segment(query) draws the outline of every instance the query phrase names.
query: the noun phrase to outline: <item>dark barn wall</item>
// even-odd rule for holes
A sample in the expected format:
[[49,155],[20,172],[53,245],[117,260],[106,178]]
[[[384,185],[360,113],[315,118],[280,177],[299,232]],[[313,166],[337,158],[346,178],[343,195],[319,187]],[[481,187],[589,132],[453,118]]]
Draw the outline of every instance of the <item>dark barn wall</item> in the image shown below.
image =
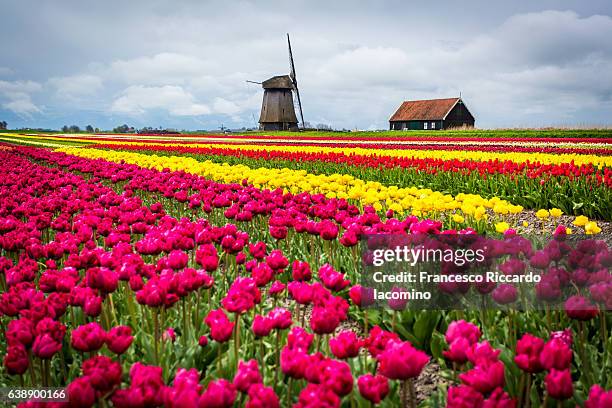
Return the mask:
[[461,101],[459,101],[448,114],[444,122],[444,129],[467,126],[470,127],[474,127],[475,121],[474,117],[472,115]]
[[[434,130],[438,130],[442,129],[443,122],[440,120],[429,120],[425,121],[421,120],[416,120],[412,121],[390,121],[390,130],[405,130],[403,129],[412,130],[424,130],[424,124],[427,123],[427,130]],[[432,123],[435,123],[435,127],[432,129],[431,126]]]

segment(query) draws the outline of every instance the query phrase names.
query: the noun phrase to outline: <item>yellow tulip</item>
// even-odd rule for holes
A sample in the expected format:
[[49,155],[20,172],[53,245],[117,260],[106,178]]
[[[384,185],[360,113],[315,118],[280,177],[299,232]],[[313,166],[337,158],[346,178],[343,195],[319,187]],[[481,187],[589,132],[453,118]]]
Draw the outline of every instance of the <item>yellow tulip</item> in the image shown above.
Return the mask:
[[590,221],[584,226],[586,234],[590,235],[595,234],[597,234],[601,232],[601,228],[593,221]]
[[588,217],[582,215],[577,217],[576,217],[574,221],[573,220],[573,225],[581,227],[581,226],[585,226],[589,221]]
[[454,214],[452,218],[454,222],[461,224],[465,221],[464,217],[458,214]]
[[509,224],[505,222],[500,222],[495,224],[495,228],[497,232],[502,233],[503,233],[510,228]]
[[563,211],[557,208],[552,208],[549,212],[552,217],[557,218],[563,215]]

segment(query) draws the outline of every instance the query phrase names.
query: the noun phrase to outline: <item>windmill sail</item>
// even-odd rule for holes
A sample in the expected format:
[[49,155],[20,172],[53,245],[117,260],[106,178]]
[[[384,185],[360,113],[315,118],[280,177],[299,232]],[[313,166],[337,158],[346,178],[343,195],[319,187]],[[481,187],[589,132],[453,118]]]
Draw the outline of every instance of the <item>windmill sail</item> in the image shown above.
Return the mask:
[[291,47],[289,34],[287,33],[288,46],[290,65],[290,77],[294,88],[296,92],[299,109],[302,127],[304,130],[305,126],[303,114],[297,79],[295,71],[295,67]]

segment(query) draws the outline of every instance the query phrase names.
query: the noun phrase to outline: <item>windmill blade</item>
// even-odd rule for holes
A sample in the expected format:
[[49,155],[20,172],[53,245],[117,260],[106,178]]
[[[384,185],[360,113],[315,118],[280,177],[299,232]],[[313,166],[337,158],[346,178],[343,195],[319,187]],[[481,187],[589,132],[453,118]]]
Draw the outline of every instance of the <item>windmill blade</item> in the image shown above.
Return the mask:
[[297,81],[295,72],[295,68],[293,58],[291,46],[290,41],[289,33],[287,33],[288,47],[289,56],[290,68],[290,76],[295,86],[296,84],[297,86]]
[[293,83],[296,92],[300,114],[301,121],[303,130],[305,126],[303,114],[301,102],[297,80],[292,52],[290,41],[289,33],[287,33],[288,46],[290,65],[290,77]]

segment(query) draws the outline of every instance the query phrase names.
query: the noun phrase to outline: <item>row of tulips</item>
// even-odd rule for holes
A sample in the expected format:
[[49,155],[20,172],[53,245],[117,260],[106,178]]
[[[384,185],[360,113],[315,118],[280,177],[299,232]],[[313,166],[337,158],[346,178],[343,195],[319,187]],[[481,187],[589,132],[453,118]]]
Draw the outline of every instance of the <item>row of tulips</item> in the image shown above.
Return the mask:
[[295,133],[285,132],[278,132],[274,134],[256,133],[230,134],[202,134],[192,133],[165,135],[140,133],[136,134],[114,134],[110,133],[92,134],[46,134],[44,136],[76,139],[85,138],[119,139],[124,138],[140,138],[150,140],[208,140],[212,139],[219,140],[279,141],[292,140],[315,141],[352,142],[381,142],[386,143],[421,142],[506,143],[563,143],[600,144],[612,144],[612,131],[558,131],[515,132],[494,131],[455,132],[451,131],[439,132],[354,132],[348,133],[300,132],[298,139]]
[[[285,142],[273,144],[263,142],[247,143],[224,143],[220,142],[202,143],[192,143],[180,142],[178,143],[164,143],[162,145],[199,147],[206,148],[247,149],[258,151],[277,150],[286,152],[323,153],[341,153],[360,156],[377,155],[383,157],[399,158],[456,160],[491,161],[511,161],[517,163],[537,163],[547,165],[554,164],[571,163],[579,166],[585,164],[600,168],[612,166],[612,157],[608,154],[601,155],[597,154],[580,154],[572,152],[563,154],[539,152],[521,152],[512,147],[509,151],[499,151],[495,148],[484,147],[471,149],[459,149],[455,146],[431,149],[430,145],[425,145],[422,149],[418,146],[386,146],[379,144],[374,144],[367,146],[351,146],[344,144],[340,146],[326,146],[309,143],[296,145],[292,143]],[[133,144],[155,144],[155,142],[141,142],[129,140],[122,141],[104,141],[108,144],[128,145]]]
[[[591,164],[599,168],[612,165],[612,160],[607,147],[594,150],[587,154],[579,154],[584,149],[571,144],[561,147],[557,144],[549,147],[541,147],[545,150],[551,148],[550,152],[531,151],[531,146],[524,147],[507,144],[501,147],[477,143],[470,145],[463,145],[458,151],[456,144],[440,144],[436,145],[429,143],[399,145],[378,142],[369,144],[354,144],[343,142],[335,146],[325,146],[325,142],[307,142],[303,143],[291,140],[272,142],[256,139],[246,139],[243,143],[237,142],[225,143],[212,137],[209,143],[193,142],[188,139],[176,141],[172,144],[172,139],[162,143],[151,140],[140,141],[132,136],[122,136],[120,140],[96,136],[76,137],[42,135],[18,135],[18,139],[35,140],[46,139],[50,140],[80,142],[86,144],[98,142],[105,142],[111,144],[141,144],[145,143],[166,145],[234,149],[270,150],[274,149],[289,152],[309,152],[344,153],[354,155],[375,155],[389,157],[427,158],[448,160],[452,159],[486,161],[497,160],[521,163],[526,162],[548,164],[572,163],[577,165]],[[562,153],[560,149],[568,149],[568,153]],[[524,153],[521,149],[527,149]]]
[[[454,195],[476,192],[486,197],[499,196],[503,199],[527,208],[538,208],[549,206],[560,208],[566,214],[582,215],[607,220],[612,209],[607,208],[606,203],[611,202],[609,188],[612,184],[612,170],[608,167],[599,168],[591,164],[576,165],[572,162],[559,164],[542,164],[538,162],[521,162],[493,160],[485,161],[471,160],[446,160],[380,156],[376,154],[364,155],[348,155],[342,152],[322,153],[310,153],[287,151],[272,148],[244,146],[228,148],[207,147],[202,148],[147,143],[122,142],[103,146],[116,149],[167,154],[178,153],[216,162],[246,163],[251,167],[288,167],[295,170],[304,169],[311,173],[323,173],[329,175],[338,173],[356,176],[372,181],[382,181],[386,184],[407,187],[417,185],[429,187],[439,191],[447,191]],[[57,143],[44,141],[33,136],[26,144],[42,144],[51,143],[50,147],[57,147]]]
[[321,194],[328,198],[349,199],[361,206],[372,206],[376,211],[389,210],[393,213],[407,213],[418,216],[454,211],[459,211],[467,217],[473,218],[477,221],[485,222],[487,211],[499,215],[520,213],[523,208],[496,197],[487,199],[475,194],[460,194],[454,197],[437,191],[413,187],[400,189],[396,186],[386,186],[377,181],[364,181],[347,174],[334,174],[330,175],[314,174],[301,170],[266,168],[253,168],[243,165],[227,165],[226,163],[200,162],[190,157],[178,156],[157,156],[132,152],[114,151],[85,148],[62,148],[57,151],[79,157],[99,159],[115,162],[124,162],[160,170],[166,168],[176,171],[183,171],[200,175],[219,182],[251,184],[257,188],[280,189],[293,194],[304,192],[312,194]]
[[[245,246],[245,236],[234,228],[210,229],[212,243],[198,242],[200,246],[196,252],[188,242],[207,228],[200,223],[194,226],[187,221],[173,221],[163,214],[162,205],[151,205],[151,215],[146,211],[140,216],[136,199],[130,197],[130,192],[140,188],[160,194],[163,190],[153,187],[152,183],[160,182],[166,185],[171,181],[164,195],[179,203],[189,201],[178,194],[190,181],[193,187],[194,177],[184,174],[161,173],[163,178],[156,177],[157,172],[126,165],[116,165],[106,162],[88,162],[82,159],[29,149],[18,149],[21,153],[77,171],[112,180],[116,184],[129,178],[127,203],[103,189],[108,194],[91,194],[88,190],[94,179],[88,182],[79,178],[72,178],[75,187],[83,185],[85,189],[82,203],[90,201],[107,207],[112,221],[105,225],[96,215],[96,207],[84,207],[86,212],[91,211],[92,218],[81,217],[77,208],[72,207],[70,214],[77,214],[76,225],[85,220],[90,232],[86,228],[80,232],[81,241],[100,233],[96,240],[112,250],[110,260],[102,256],[103,252],[98,252],[100,265],[97,271],[90,243],[80,250],[85,263],[68,266],[86,272],[82,279],[86,287],[99,292],[100,301],[83,302],[82,306],[93,304],[87,308],[95,315],[99,306],[101,323],[112,321],[123,316],[134,316],[129,307],[131,298],[151,309],[146,311],[136,309],[136,321],[149,321],[149,328],[136,334],[136,342],[143,351],[149,343],[146,333],[153,333],[150,350],[158,350],[147,357],[149,361],[161,360],[161,367],[150,367],[135,363],[130,370],[129,386],[117,390],[119,383],[114,379],[100,385],[100,372],[108,371],[117,374],[117,365],[105,359],[90,362],[86,360],[82,365],[82,375],[71,383],[71,395],[89,397],[77,402],[87,406],[93,401],[110,399],[117,406],[131,405],[142,406],[191,406],[198,403],[202,406],[229,406],[240,400],[249,406],[278,405],[279,401],[273,389],[258,380],[258,362],[254,360],[233,366],[247,353],[239,344],[252,344],[251,356],[258,355],[266,359],[258,361],[265,374],[268,365],[277,365],[273,372],[278,373],[278,366],[288,378],[295,380],[292,388],[291,380],[286,396],[300,406],[338,406],[342,398],[354,399],[352,369],[366,370],[373,363],[367,359],[362,367],[358,357],[359,341],[355,335],[343,332],[329,341],[328,350],[321,349],[322,337],[332,332],[342,320],[346,320],[348,304],[338,294],[347,284],[330,265],[319,269],[319,277],[323,284],[291,286],[290,292],[293,299],[299,299],[306,287],[311,287],[314,293],[304,300],[306,304],[314,302],[309,324],[310,328],[317,336],[317,348],[324,353],[309,354],[313,336],[296,326],[290,332],[282,352],[276,347],[275,353],[265,353],[273,349],[265,340],[273,329],[281,333],[291,325],[291,315],[287,309],[277,309],[268,305],[268,312],[263,311],[258,281],[273,296],[283,293],[283,270],[290,264],[281,252],[268,252],[262,242],[248,248],[253,260],[264,259],[266,267],[256,267],[257,262],[250,264],[253,277],[239,278],[240,264],[247,268],[242,250]],[[397,334],[378,329],[372,329],[365,342],[371,359],[377,362],[378,371],[377,375],[365,374],[358,379],[358,390],[363,398],[375,403],[383,399],[389,392],[389,379],[396,380],[391,383],[391,395],[395,395],[395,399],[389,400],[392,405],[397,404],[403,391],[405,401],[414,401],[412,379],[418,375],[428,358],[406,341],[399,340]],[[218,368],[213,375],[223,374],[230,378],[235,369],[234,381],[207,377],[208,384],[205,391],[199,384],[200,377],[198,371],[191,369],[177,371],[172,387],[166,386],[170,379],[167,370],[162,371],[162,367],[169,367],[168,361],[173,358],[184,361],[186,357],[170,345],[177,335],[174,329],[160,333],[160,326],[169,321],[180,322],[174,327],[180,327],[179,336],[181,340],[195,340],[195,326],[206,312],[205,324],[210,327],[210,337],[215,343],[224,344],[233,341],[234,353],[226,351],[222,357],[217,357]],[[22,161],[9,168],[7,179],[22,187],[34,185],[38,188],[59,188],[60,192],[53,197],[54,206],[43,206],[38,201],[43,194],[37,191],[35,200],[20,207],[3,202],[3,206],[16,214],[23,215],[27,208],[44,208],[55,213],[63,203],[81,202],[66,188],[66,182],[56,170],[52,172],[54,183],[45,182],[37,185],[35,175],[26,173],[19,179],[17,168],[28,168],[27,164]],[[102,327],[90,324],[74,330],[72,346],[88,353],[94,352],[104,345],[106,339],[117,337],[118,332],[113,336]],[[156,254],[165,253],[154,268],[136,263],[136,275],[129,276],[131,267],[107,262],[114,258],[132,265],[134,261],[126,245],[133,243],[139,254],[150,262],[155,260]],[[29,256],[53,257],[60,262],[67,262],[71,259],[57,250],[57,239],[46,245],[44,252],[37,252],[36,246],[28,245],[25,251]],[[48,239],[49,221],[42,210],[42,214],[32,215],[30,226],[22,231],[41,230],[40,237]],[[305,265],[300,263],[292,265],[294,279],[298,282],[311,279]],[[189,251],[193,254],[198,265],[204,268],[195,274],[196,280],[203,283],[189,284],[191,275]],[[68,241],[70,225],[76,222],[68,216],[56,224],[54,228],[69,228],[60,239]],[[15,236],[10,236],[1,243],[8,246],[11,252],[20,252],[21,248]],[[220,261],[225,272],[221,277],[215,275],[216,283],[206,289],[212,282],[205,277],[219,268]],[[113,290],[115,281],[126,279],[131,290],[136,291],[136,296],[129,295],[128,285],[121,286],[126,291]],[[337,232],[329,231],[331,223],[317,233],[324,239],[335,239]],[[200,298],[193,295],[207,290],[208,308],[199,302]],[[3,231],[14,232],[16,220],[3,224]],[[180,231],[179,227],[185,231],[176,238],[168,240],[167,233]],[[325,211],[316,210],[310,214],[316,217],[329,217]],[[296,395],[292,395],[291,389],[300,388],[298,384],[309,384]],[[173,210],[189,214],[188,207],[183,204]],[[206,338],[200,338],[198,347],[210,347]],[[410,224],[402,223],[399,231],[409,227],[414,231],[414,219]],[[305,309],[298,307],[294,314],[303,318]],[[200,193],[199,197],[209,204],[215,200],[210,196],[205,198]],[[257,353],[254,347],[258,344],[263,347],[264,353]],[[74,272],[62,270],[67,277],[75,278]],[[253,331],[241,331],[251,321]],[[350,365],[325,355],[341,359],[348,357]],[[315,260],[327,254],[321,254],[312,258],[311,264],[318,264]],[[250,341],[241,343],[239,339],[254,335]],[[359,303],[359,289],[351,300]],[[224,188],[210,184],[198,187],[201,192],[203,187]],[[210,363],[199,370],[214,368],[215,363]],[[225,259],[215,254],[217,250],[225,253]],[[232,190],[249,190],[244,187],[237,185]],[[215,309],[210,305],[220,304],[224,310]],[[271,376],[264,376],[267,383],[272,385]],[[284,336],[276,334],[276,345]],[[424,223],[427,230],[437,225]],[[64,287],[71,288],[75,283],[69,281]],[[160,339],[166,338],[166,345],[160,346]],[[122,329],[127,339],[131,336],[126,329]],[[131,277],[141,275],[141,283]],[[14,158],[7,156],[5,162],[10,163]],[[234,314],[235,318],[230,320],[226,313]],[[112,271],[118,271],[119,276],[113,277]],[[45,373],[45,362],[39,365]],[[18,303],[15,297],[8,304]],[[324,246],[318,243],[310,249]],[[275,277],[279,277],[281,282],[272,281]],[[204,308],[197,314],[199,304]],[[326,206],[327,202],[323,200],[318,203]],[[139,327],[138,323],[132,322],[135,329]],[[276,356],[280,352],[280,366]],[[117,206],[120,212],[110,210]],[[136,219],[127,216],[136,213]],[[29,184],[23,183],[19,180],[28,180]],[[299,248],[304,243],[291,246]],[[299,236],[292,236],[292,241],[296,240]],[[50,263],[47,267],[53,269],[54,265]],[[110,276],[110,284],[104,278]],[[271,228],[270,231],[274,237],[275,231]],[[121,277],[124,272],[130,277]],[[236,277],[230,285],[232,275]],[[188,286],[180,290],[181,284]],[[304,367],[311,368],[302,373]],[[285,204],[277,201],[276,206]],[[182,308],[176,306],[182,301]],[[298,337],[303,340],[289,340]],[[258,194],[251,189],[250,194]],[[196,318],[190,319],[195,312]],[[20,195],[18,201],[24,201]],[[130,364],[124,360],[123,365]],[[118,233],[113,234],[115,227]]]
[[366,180],[400,187],[425,186],[438,191],[447,191],[454,195],[465,193],[477,193],[485,197],[499,197],[512,203],[534,209],[550,206],[562,209],[567,214],[582,215],[607,220],[612,217],[612,209],[607,207],[612,185],[612,168],[599,169],[592,165],[577,166],[569,163],[554,165],[542,165],[538,163],[517,163],[510,161],[494,161],[484,162],[468,160],[415,159],[349,155],[342,153],[296,153],[271,150],[234,149],[177,147],[144,144],[138,145],[129,144],[115,145],[101,144],[90,147],[161,155],[179,155],[196,158],[199,162],[209,160],[216,163],[233,165],[244,164],[252,168],[266,167],[270,168],[302,170],[315,174],[346,174]]
[[[606,144],[603,148],[596,146],[577,146],[573,144],[563,146],[558,143],[552,146],[538,146],[530,143],[523,146],[514,144],[494,144],[480,143],[468,144],[457,142],[431,143],[419,142],[412,142],[400,144],[369,143],[344,142],[340,143],[327,141],[315,142],[292,141],[272,142],[257,140],[253,140],[257,146],[266,146],[269,150],[289,147],[306,146],[310,148],[317,147],[325,147],[334,148],[341,144],[343,149],[359,148],[373,150],[381,150],[388,149],[399,150],[452,151],[482,152],[491,153],[529,153],[575,155],[588,155],[607,156],[612,155],[612,150]],[[225,147],[234,145],[241,149],[251,144],[248,140],[235,142],[219,141],[212,141],[208,142],[211,146],[218,145]],[[179,144],[189,146],[207,146],[199,142],[186,141]],[[175,141],[167,141],[164,145],[177,145]],[[135,140],[128,143],[143,143],[142,141]],[[155,144],[157,142],[145,141],[144,143]],[[118,143],[108,140],[100,140],[110,143]]]
[[609,142],[587,143],[579,143],[568,141],[497,141],[477,140],[431,139],[401,140],[399,141],[377,140],[368,141],[351,139],[336,140],[332,139],[296,139],[289,138],[279,139],[263,137],[252,138],[237,136],[229,137],[212,135],[208,137],[197,137],[187,136],[164,138],[160,137],[113,135],[89,135],[67,136],[45,135],[15,135],[7,137],[24,140],[36,140],[45,139],[49,141],[91,143],[118,142],[145,143],[167,145],[197,145],[204,143],[237,145],[241,146],[257,144],[271,148],[286,146],[319,146],[328,147],[341,146],[345,148],[382,149],[449,150],[453,150],[461,146],[461,150],[472,151],[495,152],[540,153],[595,155],[612,155],[612,149]]
[[134,151],[174,152],[185,154],[211,155],[244,157],[264,160],[315,161],[326,163],[347,164],[353,164],[358,166],[380,168],[389,168],[400,167],[406,169],[414,168],[419,171],[433,174],[443,171],[466,173],[476,172],[480,175],[492,175],[496,174],[513,175],[523,175],[529,178],[536,179],[558,176],[565,176],[571,179],[576,178],[590,176],[598,183],[605,183],[608,187],[612,186],[612,171],[608,168],[600,169],[590,164],[576,165],[572,163],[565,163],[553,165],[547,165],[536,162],[529,162],[517,163],[509,160],[505,161],[498,160],[490,161],[462,160],[420,159],[401,157],[382,157],[375,154],[359,156],[339,152],[335,153],[309,152],[298,153],[275,149],[263,150],[255,150],[249,147],[236,148],[196,147],[188,144],[180,145],[163,145],[152,143],[136,143],[128,142],[119,144],[95,144],[88,147]]

